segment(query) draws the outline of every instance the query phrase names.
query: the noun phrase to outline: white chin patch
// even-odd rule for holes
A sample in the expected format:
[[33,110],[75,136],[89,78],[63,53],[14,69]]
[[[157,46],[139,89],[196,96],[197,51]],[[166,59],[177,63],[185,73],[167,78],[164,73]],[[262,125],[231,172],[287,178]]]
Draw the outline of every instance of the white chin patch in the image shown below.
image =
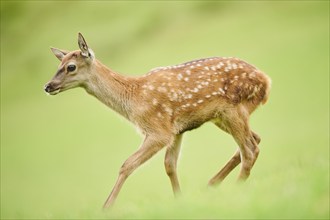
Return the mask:
[[60,91],[60,89],[55,90],[54,91],[47,93],[50,95],[55,95],[59,93]]

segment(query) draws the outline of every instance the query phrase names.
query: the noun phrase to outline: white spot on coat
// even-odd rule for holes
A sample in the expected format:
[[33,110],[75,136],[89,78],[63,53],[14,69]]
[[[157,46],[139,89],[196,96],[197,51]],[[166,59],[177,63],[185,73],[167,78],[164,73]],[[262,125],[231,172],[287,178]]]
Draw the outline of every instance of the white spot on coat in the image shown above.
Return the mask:
[[159,87],[158,86],[157,91],[161,92],[166,93],[167,91],[166,87]]
[[253,72],[249,74],[249,78],[252,78],[256,76],[257,75]]

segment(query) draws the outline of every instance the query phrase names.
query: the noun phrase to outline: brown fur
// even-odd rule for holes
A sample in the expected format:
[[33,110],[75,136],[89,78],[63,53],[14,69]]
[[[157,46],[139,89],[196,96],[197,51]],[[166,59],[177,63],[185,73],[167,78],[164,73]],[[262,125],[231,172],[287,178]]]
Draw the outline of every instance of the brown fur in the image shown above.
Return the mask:
[[[79,45],[81,50],[70,52],[52,48],[53,53],[61,60],[60,70],[46,86],[46,91],[53,94],[75,87],[83,87],[89,93],[136,125],[145,136],[145,140],[140,148],[125,161],[120,170],[118,179],[104,206],[107,207],[113,204],[122,186],[129,175],[139,166],[160,150],[166,146],[165,166],[166,172],[170,179],[174,193],[181,191],[176,171],[176,166],[183,133],[196,128],[209,121],[214,123],[219,128],[233,136],[238,145],[239,149],[228,163],[210,180],[209,185],[220,183],[241,161],[242,165],[239,180],[247,179],[259,153],[258,144],[261,138],[249,128],[249,115],[261,104],[266,103],[269,95],[271,81],[269,77],[253,66],[237,58],[216,57],[197,60],[174,66],[157,68],[140,77],[128,77],[120,75],[110,69],[94,58],[94,54],[88,47],[81,34],[79,34]],[[67,68],[69,64],[77,66],[76,71],[68,72]]]

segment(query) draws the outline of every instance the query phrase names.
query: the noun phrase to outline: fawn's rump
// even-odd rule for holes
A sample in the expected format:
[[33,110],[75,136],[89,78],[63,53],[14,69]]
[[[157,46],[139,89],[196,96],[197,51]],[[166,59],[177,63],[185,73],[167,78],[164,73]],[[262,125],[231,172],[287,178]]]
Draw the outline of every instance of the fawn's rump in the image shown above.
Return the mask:
[[265,104],[268,99],[271,86],[271,81],[269,77],[265,74],[260,71],[255,71],[247,74],[246,78],[242,79],[237,83],[233,83],[232,80],[224,83],[227,88],[227,92],[226,97],[229,99],[231,103],[236,104],[242,103],[246,104],[249,108],[250,112],[254,111],[260,104]]

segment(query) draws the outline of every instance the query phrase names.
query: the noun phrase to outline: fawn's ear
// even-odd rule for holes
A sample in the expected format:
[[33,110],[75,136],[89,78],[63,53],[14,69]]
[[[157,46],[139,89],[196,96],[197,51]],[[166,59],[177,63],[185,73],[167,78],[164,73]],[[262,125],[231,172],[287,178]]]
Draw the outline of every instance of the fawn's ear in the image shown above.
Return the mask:
[[80,33],[78,33],[78,44],[81,51],[81,55],[87,58],[91,58],[92,59],[94,58],[94,54],[93,52],[88,46],[82,34]]
[[51,47],[51,50],[57,58],[61,61],[62,61],[63,57],[70,52],[63,50]]

